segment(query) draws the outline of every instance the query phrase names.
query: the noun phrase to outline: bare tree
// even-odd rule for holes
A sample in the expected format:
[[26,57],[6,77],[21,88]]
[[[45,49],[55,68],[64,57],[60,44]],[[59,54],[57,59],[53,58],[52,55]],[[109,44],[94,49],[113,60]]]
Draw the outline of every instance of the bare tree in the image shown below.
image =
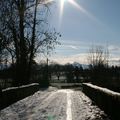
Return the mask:
[[9,44],[8,42],[7,44],[5,38],[2,33],[0,33],[0,69],[3,69],[5,67],[5,63],[7,66],[7,62],[9,53],[8,53],[6,48],[8,44],[9,46]]
[[107,53],[109,53],[108,50],[107,51],[104,47],[100,46],[94,46],[96,47],[91,46],[93,47],[89,50],[88,57],[88,61],[90,65],[90,74],[89,72],[90,81],[96,84],[102,84],[106,82],[103,80],[107,80],[109,77],[108,61],[109,54]]
[[88,58],[88,63],[94,67],[94,66],[98,66],[103,65],[104,66],[108,65],[108,51],[106,52],[102,46],[92,46],[89,50],[87,60]]
[[58,33],[57,33],[54,31],[50,31],[48,28],[48,20],[47,22],[48,14],[49,2],[46,0],[1,0],[0,3],[0,9],[1,7],[0,16],[0,24],[1,28],[0,29],[0,33],[4,36],[7,43],[6,49],[9,53],[11,56],[12,62],[15,62],[16,70],[15,77],[16,83],[27,84],[29,81],[30,76],[32,67],[32,62],[37,54],[38,52],[45,51],[45,47],[49,45],[49,49],[51,50],[53,49],[55,44],[57,44],[57,39]]

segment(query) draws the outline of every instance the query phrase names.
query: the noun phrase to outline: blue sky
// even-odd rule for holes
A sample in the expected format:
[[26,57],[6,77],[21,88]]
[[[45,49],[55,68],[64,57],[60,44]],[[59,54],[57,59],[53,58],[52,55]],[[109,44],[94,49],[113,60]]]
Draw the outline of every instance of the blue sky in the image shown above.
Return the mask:
[[60,38],[61,46],[57,46],[55,52],[50,59],[58,62],[63,64],[64,63],[71,63],[75,61],[78,62],[87,64],[87,55],[88,51],[92,45],[100,45],[104,47],[108,46],[110,57],[109,55],[110,64],[118,64],[118,62],[120,58],[120,0],[73,0],[86,11],[84,12],[80,10],[76,7],[71,4],[66,0],[64,5],[64,9],[61,21],[60,20],[60,0],[56,0],[56,4],[55,2],[51,7],[51,26],[56,28],[56,30],[62,34],[62,37]]

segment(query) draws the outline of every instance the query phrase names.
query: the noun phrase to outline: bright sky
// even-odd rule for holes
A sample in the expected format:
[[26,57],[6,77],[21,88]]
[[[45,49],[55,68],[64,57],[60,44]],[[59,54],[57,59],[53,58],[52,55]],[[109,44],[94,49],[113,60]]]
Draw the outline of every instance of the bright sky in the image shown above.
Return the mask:
[[[61,46],[57,46],[55,52],[57,53],[52,55],[51,61],[53,60],[63,64],[68,62],[71,63],[75,61],[78,62],[83,63],[87,63],[87,55],[89,48],[93,45],[101,45],[105,47],[109,46],[108,47],[110,55],[109,60],[110,58],[110,64],[114,64],[119,62],[116,61],[119,61],[120,57],[120,0],[56,0],[56,2],[52,7],[51,13],[52,17],[51,21],[51,25],[56,28],[56,30],[62,34],[62,37],[60,38]],[[64,3],[64,8],[62,5],[62,9],[61,7],[61,1],[65,2]]]

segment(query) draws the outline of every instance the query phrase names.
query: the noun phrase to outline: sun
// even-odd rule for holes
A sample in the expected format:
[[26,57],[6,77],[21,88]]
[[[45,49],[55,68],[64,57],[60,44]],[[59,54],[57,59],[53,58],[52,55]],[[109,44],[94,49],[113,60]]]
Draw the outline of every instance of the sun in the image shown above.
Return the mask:
[[66,2],[66,4],[69,3],[79,10],[79,11],[83,13],[93,20],[96,21],[97,21],[95,17],[85,9],[80,5],[80,2],[79,5],[76,1],[78,0],[59,0],[60,2],[60,25],[61,23],[64,11],[64,6]]
[[82,10],[81,6],[78,5],[80,4],[76,4],[78,3],[74,0],[59,0],[60,2],[60,25],[61,23],[64,11],[64,6],[66,2],[67,4],[67,2],[71,4],[77,8],[81,10]]
[[84,12],[83,8],[75,1],[77,0],[60,0],[60,16],[62,17],[64,9],[65,1],[67,4],[67,2],[71,4],[80,10]]
[[61,14],[63,14],[63,11],[65,2],[67,2],[71,4],[80,10],[83,11],[83,8],[75,1],[77,0],[60,0],[60,2]]

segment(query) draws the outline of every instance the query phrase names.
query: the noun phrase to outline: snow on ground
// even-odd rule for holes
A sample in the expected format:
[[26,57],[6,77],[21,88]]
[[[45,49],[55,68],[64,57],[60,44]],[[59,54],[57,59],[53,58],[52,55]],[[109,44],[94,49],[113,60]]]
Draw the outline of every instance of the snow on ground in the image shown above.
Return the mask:
[[84,83],[84,85],[86,85],[97,90],[101,91],[110,95],[117,96],[119,96],[120,98],[120,93],[116,92],[113,91],[107,88],[97,86],[90,83]]
[[97,106],[93,105],[92,106],[92,101],[87,97],[79,90],[67,89],[62,89],[50,88],[46,90],[41,90],[37,92],[33,95],[26,98],[20,101],[19,101],[12,105],[0,111],[0,120],[109,120],[106,116],[103,111],[100,110]]
[[85,95],[83,92],[79,91],[75,91],[74,94],[73,92],[71,96],[72,100],[72,112],[73,120],[109,120],[103,111],[100,110],[97,106],[93,105],[92,106],[92,101],[86,96]]
[[17,87],[10,87],[2,90],[3,92],[6,91],[11,90],[15,90],[21,88],[29,87],[32,86],[36,86],[34,85],[39,86],[39,84],[37,83],[31,83],[33,84],[24,85]]

